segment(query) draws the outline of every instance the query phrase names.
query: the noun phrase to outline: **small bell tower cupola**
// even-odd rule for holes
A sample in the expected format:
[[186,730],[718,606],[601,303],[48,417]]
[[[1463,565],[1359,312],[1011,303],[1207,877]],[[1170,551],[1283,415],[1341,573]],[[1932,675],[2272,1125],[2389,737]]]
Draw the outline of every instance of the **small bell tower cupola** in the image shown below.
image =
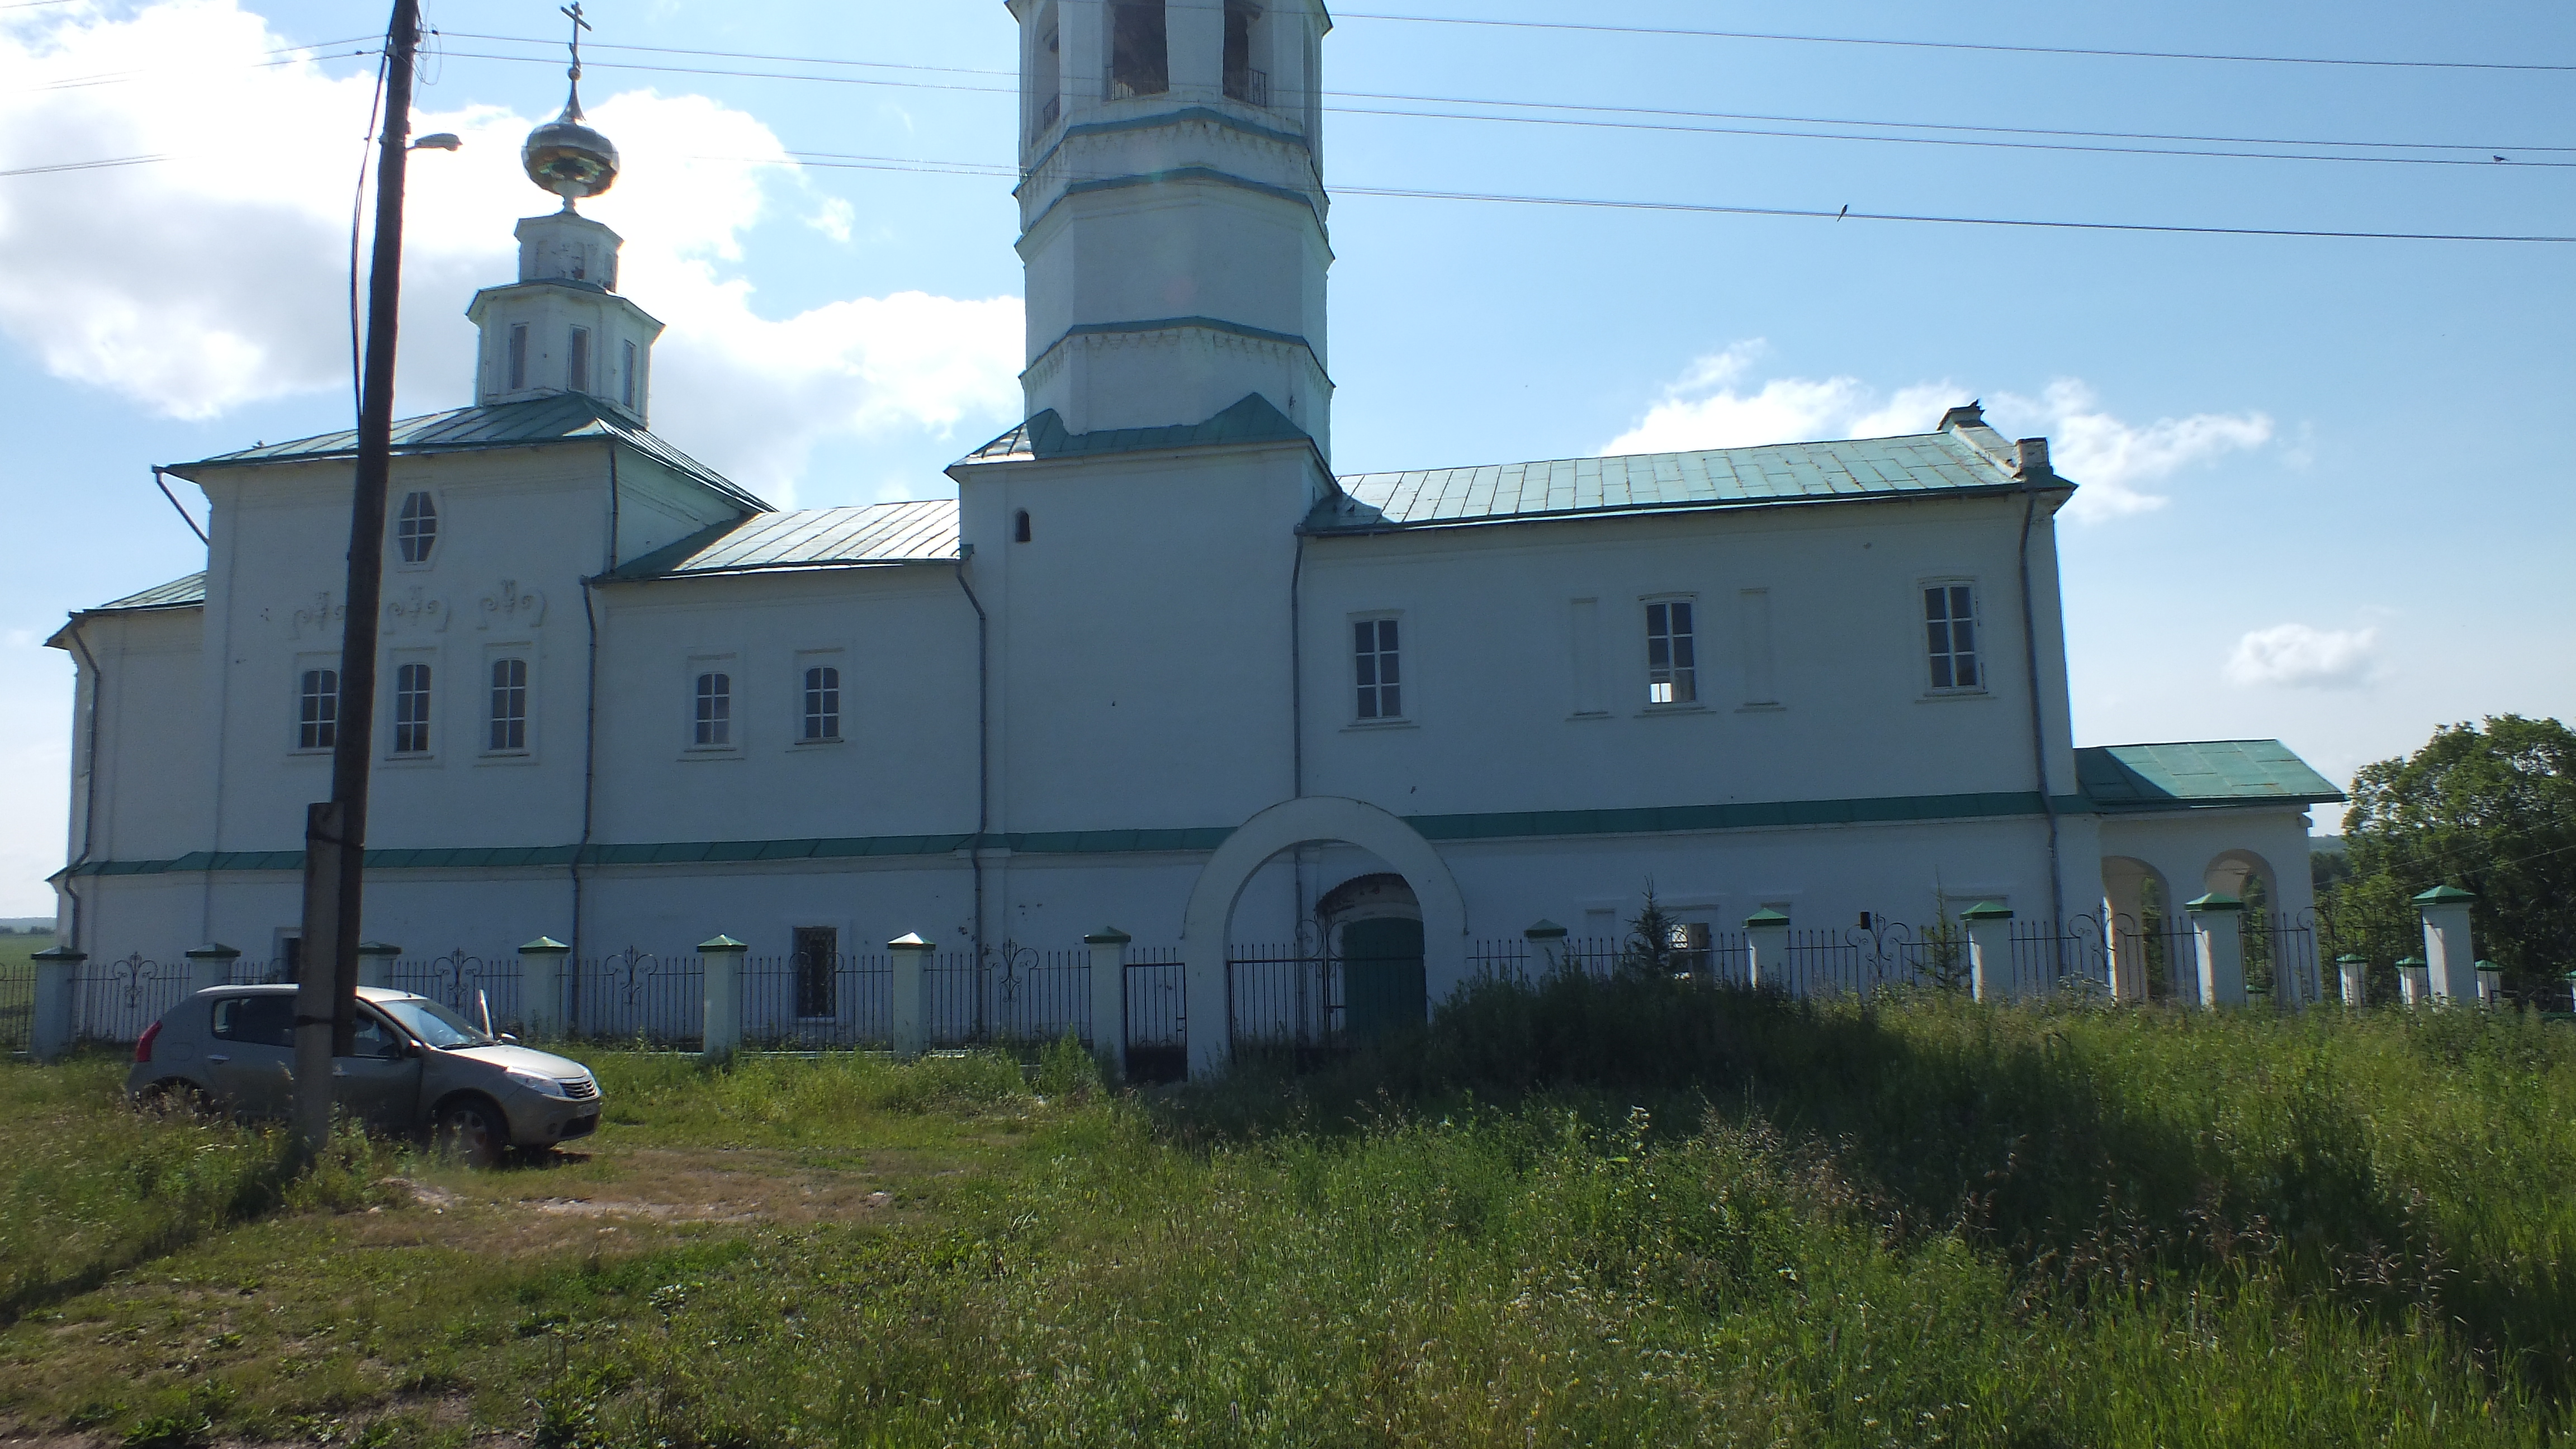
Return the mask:
[[1029,414],[1053,410],[1071,433],[1202,423],[1257,393],[1328,451],[1331,384],[1326,368],[1325,283],[1331,259],[1321,167],[1320,56],[1330,17],[1319,0],[1008,0],[1022,33],[1021,254],[1026,268],[1027,366],[1022,379]]
[[577,2],[564,10],[574,23],[569,97],[561,116],[532,130],[523,149],[523,164],[533,183],[563,199],[559,212],[522,219],[515,229],[520,248],[517,282],[478,291],[466,314],[479,330],[477,403],[486,407],[570,393],[586,395],[644,424],[649,418],[650,351],[664,325],[616,291],[621,239],[610,227],[577,213],[575,202],[610,190],[621,165],[614,143],[586,124],[578,96],[580,32],[589,28]]

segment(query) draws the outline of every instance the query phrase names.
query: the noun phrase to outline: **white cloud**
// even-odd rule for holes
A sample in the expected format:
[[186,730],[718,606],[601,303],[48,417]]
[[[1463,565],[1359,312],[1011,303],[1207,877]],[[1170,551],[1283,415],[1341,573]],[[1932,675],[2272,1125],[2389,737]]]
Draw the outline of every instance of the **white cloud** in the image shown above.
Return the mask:
[[[261,399],[348,387],[347,277],[350,189],[362,164],[372,76],[333,78],[313,64],[264,65],[287,40],[231,0],[166,0],[115,20],[87,3],[0,18],[0,169],[136,155],[168,155],[160,164],[14,179],[0,193],[0,332],[33,352],[54,375],[117,391],[165,415],[203,419]],[[655,426],[707,461],[784,502],[814,445],[829,435],[1008,426],[1019,410],[1020,303],[1017,298],[953,299],[917,293],[843,299],[783,318],[763,315],[743,270],[745,237],[774,204],[839,241],[850,229],[847,203],[810,192],[762,121],[706,98],[641,90],[593,99],[591,121],[616,139],[628,167],[615,190],[584,208],[627,238],[620,288],[669,325],[657,352]],[[438,110],[429,92],[414,130],[459,132],[463,152],[414,156],[407,219],[402,406],[411,411],[458,404],[470,395],[473,334],[460,315],[475,288],[510,279],[513,220],[547,205],[517,169],[518,142],[539,117],[493,107]],[[62,86],[63,80],[143,71],[131,84]]]
[[[1749,381],[1767,347],[1758,338],[1698,359],[1636,426],[1604,447],[1603,454],[1688,450],[1838,438],[1887,436],[1930,431],[1948,408],[1971,400],[1970,389],[1947,381],[1915,383],[1886,394],[1848,374],[1824,379],[1772,377],[1753,387]],[[2261,447],[2273,437],[2273,423],[2263,413],[2204,414],[2134,426],[2105,411],[2090,386],[2064,377],[2048,384],[2037,399],[2001,393],[1987,409],[1991,420],[2010,436],[2050,436],[2054,466],[2081,486],[2064,512],[2071,520],[2093,522],[2162,508],[2169,500],[2139,486],[2234,451]]]
[[2238,641],[2224,668],[2229,681],[2239,685],[2326,689],[2353,688],[2369,683],[2378,671],[2377,629],[2324,630],[2293,621],[2244,634]]
[[2041,433],[2051,437],[2052,466],[2081,485],[2064,513],[2077,521],[2090,522],[2160,509],[2171,499],[2144,491],[2137,487],[2229,453],[2262,447],[2273,437],[2273,422],[2263,413],[2220,414],[2204,413],[2135,427],[2104,411],[2092,389],[2078,379],[2062,378],[2051,382],[2038,399],[2001,394],[1990,410],[2011,434]]

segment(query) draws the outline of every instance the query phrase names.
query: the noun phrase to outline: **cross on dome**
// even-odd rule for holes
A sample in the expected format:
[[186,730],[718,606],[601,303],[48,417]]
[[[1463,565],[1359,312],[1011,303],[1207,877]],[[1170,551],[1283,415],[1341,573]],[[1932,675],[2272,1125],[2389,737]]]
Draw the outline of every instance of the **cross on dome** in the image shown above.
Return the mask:
[[621,166],[618,151],[606,136],[586,124],[577,92],[582,69],[579,51],[581,33],[592,28],[583,15],[582,5],[578,1],[561,9],[571,22],[568,101],[559,117],[532,130],[523,148],[523,164],[530,178],[539,188],[562,197],[564,212],[574,211],[576,200],[605,193],[613,185]]

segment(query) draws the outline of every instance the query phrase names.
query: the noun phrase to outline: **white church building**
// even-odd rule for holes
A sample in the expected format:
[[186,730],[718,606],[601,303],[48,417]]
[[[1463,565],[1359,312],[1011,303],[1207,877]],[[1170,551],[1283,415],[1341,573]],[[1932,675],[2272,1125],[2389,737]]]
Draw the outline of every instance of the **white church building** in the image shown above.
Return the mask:
[[[474,406],[395,425],[365,934],[422,950],[559,938],[581,958],[731,935],[760,955],[869,950],[912,932],[952,952],[1072,948],[1107,925],[1186,962],[1190,1003],[1218,1001],[1244,943],[1335,940],[1359,921],[1418,921],[1425,994],[1435,1004],[1495,940],[1619,935],[1651,889],[1692,945],[1765,921],[1848,935],[1996,902],[2024,923],[2136,920],[2149,881],[2168,912],[2211,892],[2295,915],[2310,906],[2306,810],[2337,789],[2271,740],[2079,747],[2072,737],[2054,517],[2075,490],[2039,441],[2002,438],[1968,405],[1926,435],[1372,474],[1336,471],[1327,327],[1328,207],[1319,140],[1322,7],[1011,0],[1021,28],[1026,421],[952,465],[953,499],[780,512],[652,432],[652,301],[618,292],[618,236],[570,208],[519,222],[519,276],[471,299],[481,338]],[[96,963],[224,941],[259,960],[293,952],[305,805],[328,795],[355,439],[345,432],[173,465],[210,505],[206,571],[78,612],[54,638],[78,669],[61,939]]]

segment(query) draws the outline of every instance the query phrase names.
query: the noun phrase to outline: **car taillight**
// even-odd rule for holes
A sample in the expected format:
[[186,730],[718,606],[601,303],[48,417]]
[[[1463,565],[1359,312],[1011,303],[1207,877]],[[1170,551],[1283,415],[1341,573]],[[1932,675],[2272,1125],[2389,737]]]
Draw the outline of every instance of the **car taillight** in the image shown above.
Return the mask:
[[161,1028],[161,1023],[157,1021],[146,1028],[136,1043],[134,1058],[137,1063],[147,1063],[151,1062],[154,1043]]

